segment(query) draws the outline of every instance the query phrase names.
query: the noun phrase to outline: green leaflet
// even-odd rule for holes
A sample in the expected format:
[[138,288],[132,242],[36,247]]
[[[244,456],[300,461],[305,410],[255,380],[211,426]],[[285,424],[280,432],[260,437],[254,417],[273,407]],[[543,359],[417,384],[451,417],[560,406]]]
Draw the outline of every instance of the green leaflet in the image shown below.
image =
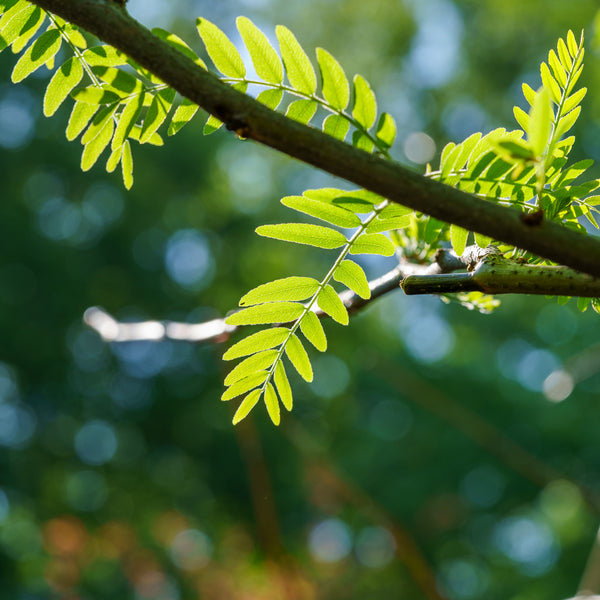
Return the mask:
[[213,115],[209,115],[208,119],[204,127],[203,131],[203,135],[209,135],[222,127],[223,123]]
[[468,235],[468,231],[453,224],[450,227],[450,238],[453,249],[457,256],[461,256],[465,251]]
[[120,146],[113,148],[106,165],[106,171],[111,174],[116,168],[121,159],[123,151],[123,147],[121,144]]
[[27,4],[21,0],[4,0],[0,1],[0,15],[2,15],[11,9],[17,4],[19,4],[24,7]]
[[287,328],[280,327],[278,328],[270,328],[254,333],[238,342],[229,348],[223,356],[223,360],[230,360],[255,353],[264,350],[272,348],[284,342],[290,332]]
[[69,95],[72,90],[78,85],[83,76],[83,68],[80,61],[75,57],[71,57],[55,72],[51,79],[45,92],[43,110],[45,116],[52,116]]
[[303,334],[317,350],[324,352],[327,348],[327,339],[321,323],[319,319],[314,312],[308,311],[302,319],[300,323],[300,328]]
[[317,85],[316,75],[310,60],[300,45],[292,32],[284,26],[278,25],[276,28],[276,35],[279,42],[281,54],[284,64],[288,79],[292,87],[310,96],[315,93]]
[[293,400],[291,388],[284,367],[283,363],[281,360],[277,362],[274,373],[274,382],[278,393],[282,403],[287,410],[291,412],[293,405]]
[[115,67],[127,64],[127,58],[115,48],[108,45],[101,45],[87,49],[83,54],[83,58],[87,64],[93,67],[98,66]]
[[270,418],[274,425],[277,426],[280,424],[280,411],[278,399],[275,391],[271,383],[267,383],[265,390],[264,397],[266,407]]
[[482,234],[475,232],[475,241],[477,245],[481,248],[487,248],[493,240],[491,238]]
[[522,85],[522,89],[524,96],[529,104],[533,106],[534,100],[535,102],[536,93],[527,83],[523,83]]
[[376,130],[376,137],[386,148],[390,148],[394,143],[397,131],[395,122],[393,118],[390,114],[383,112],[380,116]]
[[73,141],[83,130],[97,111],[99,106],[79,101],[76,101],[73,107],[67,127],[66,132],[66,136],[69,141]]
[[330,285],[326,285],[319,294],[317,298],[317,303],[320,309],[322,310],[339,323],[346,326],[349,322],[349,317],[346,308],[336,292]]
[[367,135],[366,135],[361,131],[357,130],[352,133],[352,145],[361,150],[370,153],[374,150],[374,143],[372,139]]
[[112,119],[108,119],[103,127],[100,131],[90,142],[85,145],[82,155],[81,162],[81,168],[84,172],[90,169],[96,162],[103,151],[109,143],[112,137],[114,129],[114,123]]
[[175,95],[175,90],[172,88],[165,88],[156,93],[145,117],[140,139],[140,143],[145,143],[149,141],[153,135],[164,121],[171,108]]
[[350,260],[344,260],[337,268],[333,276],[335,280],[343,284],[362,298],[366,299],[370,298],[371,294],[367,278],[362,268],[356,263]]
[[[132,127],[129,134],[129,138],[134,140],[139,141],[140,139],[142,128],[140,125],[135,124]],[[152,145],[162,146],[164,143],[160,135],[155,132],[146,142]]]
[[133,163],[131,149],[130,144],[128,140],[126,140],[123,146],[123,151],[121,159],[122,172],[123,180],[125,186],[128,190],[132,188],[133,182]]
[[0,29],[1,33],[0,40],[0,51],[11,45],[20,35],[34,12],[36,7],[28,2],[20,1],[4,13],[0,19]]
[[413,210],[409,208],[396,203],[391,203],[384,207],[378,214],[378,218],[387,220],[409,216],[413,214]]
[[260,397],[262,390],[258,389],[253,391],[247,395],[238,408],[234,416],[232,421],[233,425],[237,424],[247,416],[252,409],[257,403]]
[[553,77],[550,72],[548,65],[542,61],[540,69],[543,87],[548,92],[551,99],[555,104],[559,105],[561,101],[561,90],[559,85]]
[[349,84],[346,76],[342,68],[336,59],[328,52],[322,48],[317,48],[316,52],[318,64],[320,69],[322,85],[322,92],[325,99],[332,107],[338,110],[343,110],[347,107],[349,100]]
[[39,36],[36,40],[18,60],[13,69],[11,76],[13,83],[17,83],[23,80],[56,55],[60,48],[62,40],[60,33],[57,29],[50,29]]
[[306,99],[300,99],[292,102],[288,107],[284,116],[304,124],[308,124],[315,114],[318,106],[315,101]]
[[299,339],[295,334],[292,334],[285,347],[285,352],[292,364],[303,379],[308,382],[313,381],[313,373],[311,364],[307,353]]
[[379,254],[385,256],[392,256],[395,252],[394,246],[390,240],[385,235],[376,233],[374,234],[363,234],[354,242],[350,249],[350,254]]
[[267,89],[259,93],[256,99],[263,104],[274,111],[279,105],[283,97],[283,90],[279,89]]
[[377,111],[377,106],[375,96],[367,81],[361,75],[356,75],[353,82],[354,86],[354,102],[352,115],[361,126],[368,130],[375,122]]
[[250,291],[241,298],[239,302],[239,306],[248,306],[258,304],[280,301],[297,301],[304,300],[311,297],[319,288],[319,282],[313,278],[292,276],[267,283],[259,286]]
[[252,355],[241,362],[227,375],[224,382],[226,386],[228,386],[259,371],[263,370],[271,366],[278,356],[279,352],[273,349],[269,349]]
[[260,78],[269,83],[278,84],[282,83],[283,79],[283,67],[277,54],[262,31],[258,28],[248,19],[244,17],[238,17],[236,21],[237,27],[247,48],[257,74]]
[[292,302],[276,302],[263,305],[250,307],[239,311],[227,317],[226,323],[230,325],[248,325],[274,323],[285,323],[293,321],[299,317],[305,310],[303,304]]
[[323,121],[322,128],[323,132],[339,140],[344,141],[350,127],[350,123],[346,118],[336,114],[327,116]]
[[144,87],[141,81],[136,77],[118,68],[102,66],[97,66],[92,68],[93,73],[101,80],[110,86],[110,88],[115,90],[119,95],[124,97],[133,94],[139,94],[143,92]]
[[225,76],[240,79],[244,78],[246,73],[245,67],[242,59],[239,53],[233,44],[225,34],[215,25],[209,21],[203,18],[197,18],[196,23],[198,32],[215,67]]
[[125,106],[119,117],[118,123],[115,132],[111,145],[112,150],[122,145],[129,135],[142,109],[144,98],[144,94],[140,94],[133,97]]
[[87,144],[93,140],[101,131],[105,126],[109,120],[111,120],[115,112],[116,107],[104,107],[96,114],[92,121],[92,122],[82,137],[81,142],[83,144]]
[[366,234],[378,233],[396,230],[403,229],[409,226],[411,222],[411,214],[387,219],[383,219],[377,218],[370,223],[365,230]]
[[352,228],[360,226],[361,222],[358,216],[342,207],[329,203],[317,200],[304,196],[288,196],[281,199],[281,203],[285,206],[327,222],[341,227]]
[[207,68],[205,64],[187,44],[178,36],[166,30],[159,28],[153,28],[152,33],[172,46],[192,60],[198,65],[205,69]]
[[563,106],[563,112],[565,115],[575,108],[582,101],[585,96],[587,92],[587,88],[581,88],[566,100]]
[[[46,17],[45,13],[39,7],[31,5],[33,9],[29,14],[29,16],[21,28],[18,36],[12,43],[12,52],[15,54],[19,54],[27,45],[37,32],[44,22]],[[28,14],[28,10],[27,8],[14,18],[8,27],[9,31],[15,19],[22,18],[24,14]]]
[[186,98],[183,98],[180,104],[172,116],[171,121],[169,125],[167,134],[170,136],[175,134],[187,123],[192,119],[198,110],[199,106]]
[[221,401],[228,401],[253,389],[259,386],[264,382],[268,375],[268,371],[259,371],[232,384],[221,396]]
[[317,225],[297,223],[285,223],[283,224],[258,226],[256,233],[264,237],[268,237],[274,239],[313,246],[326,249],[333,249],[338,248],[346,244],[346,240],[345,236],[336,230]]
[[537,95],[534,104],[531,109],[529,117],[529,122],[528,139],[536,156],[542,156],[549,140],[553,116],[550,101],[550,97],[546,88],[543,88]]
[[74,92],[70,95],[77,101],[95,105],[106,104],[112,104],[120,101],[121,97],[114,91],[92,85]]
[[513,113],[515,118],[523,130],[524,131],[529,131],[529,116],[524,110],[517,106],[513,106]]

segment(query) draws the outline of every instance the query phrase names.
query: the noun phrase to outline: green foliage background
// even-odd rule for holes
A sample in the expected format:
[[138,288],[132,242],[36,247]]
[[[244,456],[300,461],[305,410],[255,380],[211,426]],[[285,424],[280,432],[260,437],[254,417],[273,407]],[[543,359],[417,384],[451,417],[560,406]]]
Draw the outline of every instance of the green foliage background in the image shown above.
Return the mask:
[[[222,346],[152,343],[107,346],[81,324],[81,314],[91,305],[101,305],[121,319],[159,318],[196,321],[224,315],[246,290],[271,279],[323,269],[321,253],[260,238],[253,233],[257,225],[288,220],[278,198],[332,182],[328,177],[221,132],[205,139],[200,122],[193,122],[161,150],[145,146],[136,152],[136,184],[125,193],[118,178],[97,167],[85,174],[79,171],[80,148],[63,140],[68,110],[49,120],[40,115],[44,72],[15,88],[8,80],[15,59],[7,51],[0,55],[1,204],[0,209],[0,489],[0,597],[22,599],[63,597],[102,598],[280,598],[292,587],[301,598],[417,597],[421,596],[398,553],[392,555],[388,532],[406,529],[431,561],[442,590],[451,598],[564,598],[574,593],[599,519],[565,477],[598,489],[599,446],[598,316],[524,297],[507,298],[493,316],[484,316],[428,298],[385,297],[341,328],[328,323],[329,355],[315,359],[315,384],[295,381],[295,413],[276,431],[262,410],[247,426],[232,429],[230,407],[217,401],[223,390]],[[201,14],[236,38],[234,18],[243,13],[268,32],[279,22],[291,28],[306,49],[325,46],[348,70],[368,77],[383,109],[392,113],[399,124],[400,150],[411,132],[426,131],[440,148],[477,130],[514,126],[512,105],[521,101],[520,81],[539,86],[538,65],[560,35],[585,28],[588,42],[583,84],[589,88],[577,132],[581,157],[598,157],[600,64],[593,49],[595,2],[512,2],[464,1],[219,2],[130,2],[130,8],[145,24],[173,29],[200,51],[193,20]],[[540,390],[545,375],[583,353],[590,366],[565,402],[551,404]],[[531,465],[512,453],[511,439],[540,460]],[[394,265],[390,259],[364,263],[372,277]],[[196,258],[187,272],[172,258],[179,253]],[[435,71],[454,50],[456,60]],[[253,501],[252,482],[263,482]]]

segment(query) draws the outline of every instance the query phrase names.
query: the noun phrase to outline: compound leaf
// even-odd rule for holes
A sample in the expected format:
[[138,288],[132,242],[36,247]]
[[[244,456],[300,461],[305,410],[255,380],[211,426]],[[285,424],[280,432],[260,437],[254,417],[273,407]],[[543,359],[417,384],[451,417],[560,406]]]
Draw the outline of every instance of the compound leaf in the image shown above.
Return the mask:
[[17,83],[23,80],[32,73],[55,56],[59,50],[61,45],[62,39],[58,30],[54,28],[41,34],[35,41],[19,59],[13,69],[11,76],[13,83]]

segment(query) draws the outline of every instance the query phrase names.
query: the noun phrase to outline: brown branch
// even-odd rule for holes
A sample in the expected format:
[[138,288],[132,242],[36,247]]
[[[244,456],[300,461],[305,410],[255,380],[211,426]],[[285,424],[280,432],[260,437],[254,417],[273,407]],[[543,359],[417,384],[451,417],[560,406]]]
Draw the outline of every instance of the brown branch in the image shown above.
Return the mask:
[[512,293],[558,296],[600,297],[600,279],[591,276],[566,267],[557,266],[522,264],[517,261],[503,257],[493,246],[488,249],[468,252],[452,261],[446,257],[446,261],[455,265],[461,263],[468,268],[470,272],[432,275],[414,275],[406,277],[401,284],[403,290],[407,295],[424,294],[442,294],[477,291],[492,295]]
[[523,219],[521,212],[476,197],[417,174],[395,163],[359,150],[316,129],[303,125],[267,108],[252,98],[235,90],[154,35],[129,15],[124,8],[109,0],[31,0],[37,5],[79,26],[120,50],[186,97],[223,121],[227,127],[242,136],[268,146],[374,192],[390,200],[471,231],[475,231],[594,276],[600,276],[600,240],[592,236],[584,235],[547,220],[532,224]]

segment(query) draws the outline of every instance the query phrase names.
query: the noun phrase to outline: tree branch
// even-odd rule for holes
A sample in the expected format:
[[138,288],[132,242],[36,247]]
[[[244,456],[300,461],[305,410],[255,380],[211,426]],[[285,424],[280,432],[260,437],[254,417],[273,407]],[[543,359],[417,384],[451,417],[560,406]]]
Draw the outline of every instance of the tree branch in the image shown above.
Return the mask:
[[483,200],[412,172],[398,164],[364,152],[308,126],[303,125],[267,108],[252,98],[233,89],[158,38],[129,15],[123,7],[111,0],[31,0],[37,5],[79,26],[122,51],[183,95],[223,121],[230,130],[305,162],[403,205],[471,231],[475,231],[594,276],[600,276],[600,240],[592,236],[583,235],[551,221],[542,220],[533,224],[523,220],[520,211]]
[[450,261],[446,256],[445,260],[468,268],[469,272],[464,273],[414,275],[406,277],[400,285],[407,295],[452,293],[476,291],[492,295],[511,293],[559,296],[600,297],[600,280],[567,267],[523,264],[504,257],[493,247],[484,250],[472,248],[462,256]]

